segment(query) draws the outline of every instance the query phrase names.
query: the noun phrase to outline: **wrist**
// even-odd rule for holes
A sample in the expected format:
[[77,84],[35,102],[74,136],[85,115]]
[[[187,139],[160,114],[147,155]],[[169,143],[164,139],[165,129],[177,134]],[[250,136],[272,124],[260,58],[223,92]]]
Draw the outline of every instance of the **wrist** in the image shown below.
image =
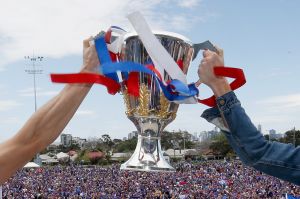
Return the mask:
[[213,84],[212,83],[211,88],[215,96],[218,97],[222,96],[227,93],[231,91],[232,91],[232,90],[227,80],[228,79],[223,78],[217,81]]
[[[86,88],[91,88],[93,84],[94,83],[73,83],[69,84],[69,86],[73,87],[71,86]],[[84,65],[83,65],[80,70],[79,73],[97,73],[95,72],[94,72],[90,69]]]
[[90,65],[88,65],[84,64],[81,68],[80,73],[99,73],[99,67],[95,67],[95,64],[94,66]]

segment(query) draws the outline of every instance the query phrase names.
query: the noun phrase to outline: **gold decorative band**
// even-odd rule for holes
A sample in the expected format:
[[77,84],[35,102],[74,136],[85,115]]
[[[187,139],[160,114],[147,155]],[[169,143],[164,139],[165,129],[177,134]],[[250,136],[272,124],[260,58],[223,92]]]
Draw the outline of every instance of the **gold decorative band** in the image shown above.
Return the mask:
[[163,93],[161,92],[159,96],[159,104],[154,104],[157,106],[153,108],[151,108],[150,102],[151,100],[150,91],[146,85],[141,83],[139,93],[140,91],[140,95],[138,98],[133,96],[130,96],[127,91],[127,89],[123,89],[123,92],[124,102],[126,106],[126,112],[125,112],[127,116],[136,116],[145,117],[154,116],[163,119],[175,119],[176,115],[177,109],[174,111],[170,111],[170,108],[171,102],[167,100]]

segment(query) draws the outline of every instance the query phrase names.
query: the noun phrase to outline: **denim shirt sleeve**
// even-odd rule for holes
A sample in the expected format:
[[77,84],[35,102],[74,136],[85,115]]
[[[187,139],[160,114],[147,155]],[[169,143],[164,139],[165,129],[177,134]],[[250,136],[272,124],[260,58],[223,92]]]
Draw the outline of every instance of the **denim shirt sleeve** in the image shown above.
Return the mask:
[[[268,142],[256,128],[242,107],[234,92],[230,92],[216,99],[218,107],[205,110],[201,116],[210,122],[221,128],[225,134],[230,144],[243,162],[248,165],[267,174],[271,175],[290,182],[300,185],[300,147],[295,148],[293,145],[276,142]],[[221,114],[227,123],[228,127],[227,129],[224,124],[219,124],[223,122]]]

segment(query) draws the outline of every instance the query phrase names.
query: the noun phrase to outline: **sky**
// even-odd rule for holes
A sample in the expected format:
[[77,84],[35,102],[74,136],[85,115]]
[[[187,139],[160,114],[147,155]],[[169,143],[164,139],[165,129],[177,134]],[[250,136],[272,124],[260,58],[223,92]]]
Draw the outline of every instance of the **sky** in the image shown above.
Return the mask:
[[[185,36],[195,43],[208,40],[225,50],[225,66],[243,68],[247,81],[246,85],[236,91],[237,95],[250,118],[255,125],[262,124],[262,133],[266,134],[270,129],[274,129],[279,133],[283,133],[293,128],[300,129],[300,90],[299,86],[300,62],[300,15],[299,10],[300,2],[296,0],[264,0],[241,1],[229,0],[112,0],[108,1],[86,0],[28,0],[24,1],[12,0],[8,1],[0,0],[0,132],[0,143],[16,134],[34,112],[33,75],[25,73],[31,68],[31,63],[23,56],[44,56],[43,60],[38,62],[38,67],[44,73],[36,75],[37,106],[40,107],[57,94],[65,85],[51,83],[49,76],[52,73],[78,72],[82,64],[82,40],[103,30],[107,30],[112,25],[117,25],[129,31],[133,30],[126,16],[133,11],[140,11],[144,16],[152,29],[176,32]],[[126,118],[124,103],[120,94],[112,95],[107,94],[106,89],[100,85],[95,84],[73,118],[63,132],[84,138],[98,137],[107,133],[113,138],[120,138],[127,137],[128,133],[135,130],[134,125]],[[192,105],[180,105],[176,119],[165,129],[170,131],[177,130],[186,130],[192,133],[210,130],[215,127],[199,117],[207,107],[200,104]],[[202,57],[200,53],[197,58],[191,65],[187,77],[189,82],[195,82],[197,78],[197,68]],[[200,98],[208,97],[213,93],[204,85],[200,90]]]

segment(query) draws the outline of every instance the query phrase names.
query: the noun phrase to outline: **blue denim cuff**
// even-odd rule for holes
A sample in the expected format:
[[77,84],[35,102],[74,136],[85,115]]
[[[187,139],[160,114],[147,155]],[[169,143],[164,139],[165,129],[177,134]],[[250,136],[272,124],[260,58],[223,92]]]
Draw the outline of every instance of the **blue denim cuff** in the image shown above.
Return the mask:
[[240,101],[237,98],[234,92],[232,91],[227,93],[222,96],[221,96],[216,99],[217,105],[222,112],[225,113],[229,112],[232,107],[236,105],[240,105]]
[[219,109],[217,107],[213,107],[213,108],[206,109],[202,114],[201,117],[205,119],[209,122],[211,123],[212,120],[216,118],[220,118],[221,116]]

